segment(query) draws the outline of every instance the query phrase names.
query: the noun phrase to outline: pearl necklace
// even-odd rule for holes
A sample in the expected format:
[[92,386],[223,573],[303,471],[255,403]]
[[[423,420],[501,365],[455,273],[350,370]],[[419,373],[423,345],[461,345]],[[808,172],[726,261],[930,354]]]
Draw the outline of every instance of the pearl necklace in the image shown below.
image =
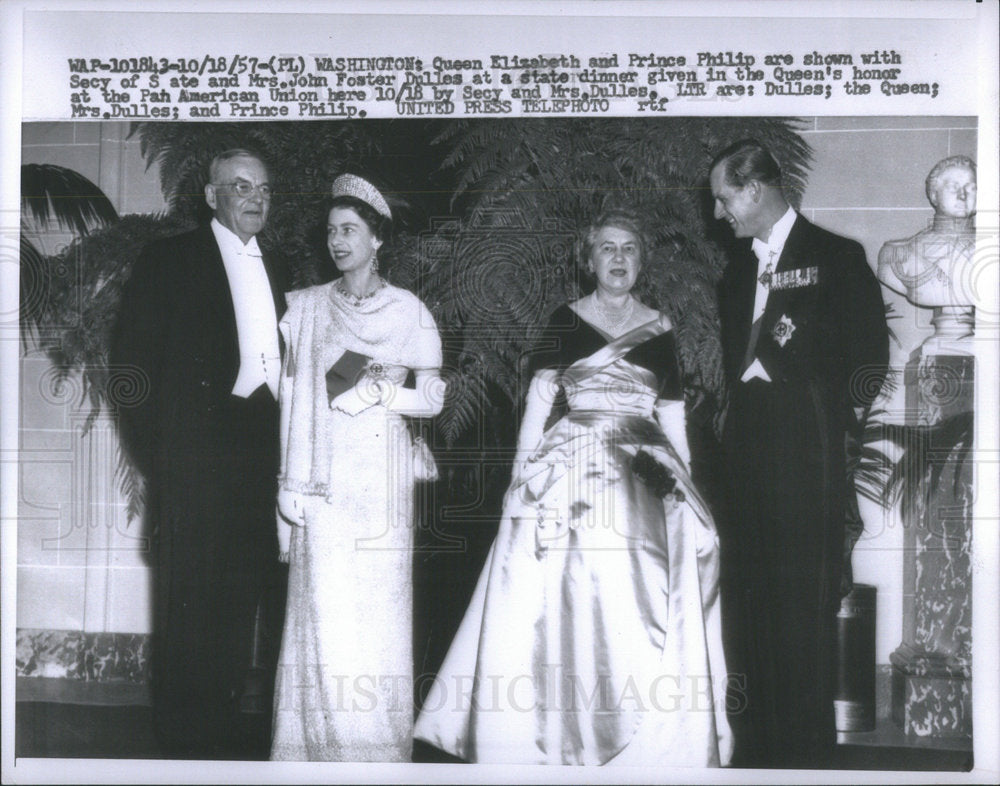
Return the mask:
[[352,306],[357,307],[373,297],[385,287],[387,282],[379,276],[376,285],[371,291],[363,295],[356,295],[350,292],[345,288],[342,278],[338,280],[334,288],[335,292],[344,300]]
[[592,297],[592,302],[595,313],[600,321],[606,329],[606,332],[615,335],[631,320],[634,312],[635,299],[629,295],[626,305],[619,311],[612,310],[601,304],[599,299],[595,293]]

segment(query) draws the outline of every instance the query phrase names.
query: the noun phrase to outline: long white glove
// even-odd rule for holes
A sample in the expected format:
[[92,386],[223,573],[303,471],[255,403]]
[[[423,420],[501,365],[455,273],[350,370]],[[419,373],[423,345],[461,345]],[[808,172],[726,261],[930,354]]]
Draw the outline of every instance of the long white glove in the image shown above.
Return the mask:
[[340,410],[353,416],[373,406],[380,404],[399,414],[416,417],[432,417],[438,414],[443,406],[447,386],[436,370],[416,371],[416,388],[408,389],[384,379],[375,380],[367,376],[362,377],[356,385],[337,396],[330,404],[331,408]]
[[279,561],[287,563],[289,560],[289,555],[292,526],[305,526],[305,495],[285,489],[279,489],[277,497],[277,513],[276,517],[279,552]]
[[531,382],[527,393],[525,410],[518,436],[515,460],[515,469],[524,465],[537,448],[543,436],[545,423],[551,411],[558,389],[556,379],[558,374],[553,370],[545,369],[536,373]]
[[687,438],[685,406],[684,401],[658,399],[655,405],[656,417],[664,433],[679,455],[686,470],[690,473],[690,451]]

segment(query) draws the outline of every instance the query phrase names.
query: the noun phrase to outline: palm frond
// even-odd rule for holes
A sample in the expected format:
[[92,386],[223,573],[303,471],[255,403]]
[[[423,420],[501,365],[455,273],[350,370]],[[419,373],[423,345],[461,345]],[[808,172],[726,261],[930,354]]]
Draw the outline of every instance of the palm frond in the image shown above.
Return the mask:
[[958,496],[958,486],[963,465],[971,459],[974,428],[974,414],[969,411],[952,415],[931,426],[903,426],[891,427],[885,431],[895,443],[902,448],[902,452],[885,481],[880,502],[888,508],[901,500],[904,520],[909,520],[920,505],[926,506],[931,491],[938,488],[944,468],[950,463],[955,465],[955,488],[950,491]]
[[49,272],[44,255],[28,240],[22,227],[20,234],[19,285],[19,317],[22,345],[26,348],[37,342],[41,327],[48,323],[47,314],[49,307]]
[[129,523],[141,516],[145,508],[146,500],[146,491],[145,482],[141,474],[135,471],[125,451],[119,448],[116,466],[115,475],[120,491],[126,502],[126,513]]
[[24,164],[21,168],[21,198],[22,210],[41,226],[55,220],[61,228],[67,229],[78,235],[87,234],[92,228],[112,223],[118,219],[117,211],[104,193],[90,180],[71,169],[51,164]]
[[882,444],[893,442],[889,433],[893,427],[878,420],[885,412],[875,411],[872,418],[866,425],[860,440],[851,439],[848,443],[847,460],[846,468],[848,477],[852,479],[855,490],[864,498],[879,505],[886,504],[886,488],[893,471],[894,461],[883,449]]

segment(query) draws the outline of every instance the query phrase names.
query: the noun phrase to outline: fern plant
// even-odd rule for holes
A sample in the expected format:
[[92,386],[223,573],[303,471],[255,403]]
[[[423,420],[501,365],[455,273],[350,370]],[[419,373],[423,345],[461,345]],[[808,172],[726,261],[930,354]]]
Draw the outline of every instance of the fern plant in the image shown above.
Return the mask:
[[707,166],[713,153],[740,136],[756,136],[773,150],[783,166],[793,203],[803,189],[810,153],[792,120],[672,118],[651,120],[604,118],[584,119],[250,123],[138,123],[131,128],[149,165],[157,162],[168,209],[164,216],[129,216],[77,241],[56,260],[34,255],[31,271],[67,263],[81,275],[50,286],[44,312],[35,310],[36,323],[55,327],[48,349],[61,370],[82,369],[94,411],[107,403],[111,382],[105,360],[120,291],[143,244],[157,237],[178,232],[208,216],[203,194],[210,158],[227,147],[248,147],[265,155],[276,192],[260,245],[286,266],[295,288],[327,280],[333,273],[323,242],[324,204],[334,175],[356,170],[384,184],[401,229],[386,249],[389,280],[415,291],[433,311],[444,340],[449,397],[436,427],[447,446],[498,449],[513,443],[515,411],[525,389],[527,357],[550,312],[559,304],[582,294],[574,248],[576,230],[608,202],[629,202],[649,216],[653,242],[641,288],[643,300],[668,312],[676,325],[686,386],[695,410],[710,421],[724,396],[713,287],[725,263],[706,191]]
[[573,248],[576,229],[610,203],[630,203],[648,218],[653,241],[638,294],[650,305],[665,310],[676,326],[686,387],[693,406],[707,417],[716,415],[724,395],[714,288],[725,262],[711,213],[706,174],[713,154],[739,137],[755,136],[771,148],[782,165],[791,202],[799,204],[812,151],[796,132],[796,121],[764,118],[575,119],[523,119],[515,122],[476,120],[449,123],[435,139],[444,170],[453,173],[452,212],[462,218],[443,221],[419,240],[419,292],[445,326],[463,328],[451,371],[454,384],[440,424],[449,444],[474,425],[484,389],[495,387],[513,407],[525,389],[524,359],[547,316],[558,304],[582,295]]

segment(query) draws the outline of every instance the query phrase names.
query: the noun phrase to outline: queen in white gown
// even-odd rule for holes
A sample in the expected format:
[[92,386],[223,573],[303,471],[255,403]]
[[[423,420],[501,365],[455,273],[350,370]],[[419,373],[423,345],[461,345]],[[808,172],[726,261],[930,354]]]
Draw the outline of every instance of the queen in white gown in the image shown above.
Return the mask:
[[[461,626],[425,701],[415,728],[415,736],[469,762],[721,766],[730,759],[731,737],[725,711],[726,671],[722,649],[718,589],[718,542],[712,518],[690,479],[676,346],[668,317],[641,305],[631,294],[641,263],[643,233],[635,216],[623,210],[601,215],[586,235],[585,256],[598,284],[595,293],[555,311],[545,337],[558,349],[538,358],[518,442],[518,455],[497,535]],[[561,417],[545,430],[553,406]]]
[[[288,294],[288,309],[280,325],[286,345],[280,391],[282,464],[279,480],[279,542],[290,564],[287,608],[275,688],[272,760],[410,761],[412,744],[412,565],[414,479],[412,438],[402,415],[433,415],[440,411],[443,393],[440,340],[430,313],[416,297],[381,280],[373,263],[392,213],[380,193],[366,181],[348,174],[334,181],[334,198],[328,221],[328,248],[343,277],[331,283]],[[410,370],[415,372],[416,389],[402,387]]]

